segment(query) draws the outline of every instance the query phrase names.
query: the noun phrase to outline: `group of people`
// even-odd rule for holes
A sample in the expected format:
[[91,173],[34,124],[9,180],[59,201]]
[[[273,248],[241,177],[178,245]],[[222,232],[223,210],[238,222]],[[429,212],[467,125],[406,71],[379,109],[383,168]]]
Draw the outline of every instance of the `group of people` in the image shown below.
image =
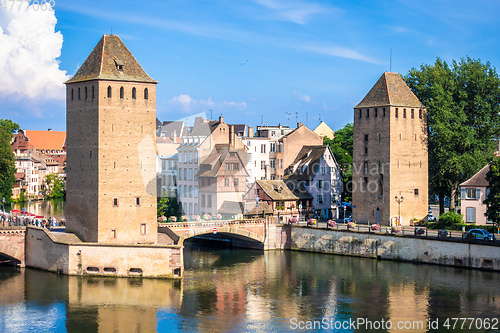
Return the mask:
[[30,225],[32,226],[48,228],[60,226],[60,225],[64,224],[64,220],[59,221],[55,218],[42,219],[38,218],[30,217],[18,216],[14,216],[7,214],[0,216],[0,226],[26,226]]

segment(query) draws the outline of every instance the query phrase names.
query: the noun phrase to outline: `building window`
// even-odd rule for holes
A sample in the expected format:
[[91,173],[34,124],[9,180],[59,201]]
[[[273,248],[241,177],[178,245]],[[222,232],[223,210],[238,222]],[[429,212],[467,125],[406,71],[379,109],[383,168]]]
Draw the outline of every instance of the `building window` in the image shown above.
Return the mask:
[[366,160],[364,163],[364,174],[367,175],[368,173],[368,163]]
[[198,186],[194,186],[194,197],[197,198],[198,196]]
[[324,199],[322,194],[319,194],[317,197],[317,204],[321,204],[320,205],[324,203]]
[[324,187],[324,181],[321,179],[319,179],[318,182],[318,189],[323,189]]
[[321,166],[320,170],[321,174],[321,175],[325,175],[326,173],[326,167],[325,166]]
[[191,199],[193,193],[192,192],[192,185],[189,185],[188,190],[188,195]]
[[135,201],[136,206],[140,206],[141,204],[141,198],[140,197],[136,197],[135,199],[136,203]]
[[194,180],[198,180],[198,174],[197,176],[198,171],[198,168],[195,168],[194,171]]
[[276,143],[270,143],[270,152],[272,153],[276,151]]
[[366,109],[367,114],[367,118],[369,118],[369,109]]
[[112,90],[111,86],[108,86],[107,91],[107,96],[108,98],[112,98]]
[[189,153],[189,163],[192,164],[193,162],[193,153],[191,150]]
[[201,207],[205,207],[205,194],[201,194]]
[[86,86],[84,91],[85,93],[85,100],[89,99],[88,98],[88,90]]
[[261,153],[266,153],[266,146],[267,145],[263,144],[261,146]]
[[423,110],[419,109],[419,118],[422,119],[422,111]]
[[116,239],[117,237],[116,229],[112,229],[110,230],[111,232],[111,238],[112,238]]
[[184,151],[184,163],[187,164],[188,162],[187,156],[188,156],[186,151],[185,153]]
[[95,89],[93,85],[92,88],[92,99],[95,99]]
[[79,87],[78,90],[78,100],[81,100],[81,92]]
[[414,109],[411,109],[411,118],[414,119]]
[[374,109],[375,115],[374,115],[376,119],[378,116],[378,109],[376,108]]
[[368,155],[368,149],[369,148],[365,147],[365,155]]
[[193,204],[191,203],[189,203],[189,214],[192,215],[193,213]]
[[398,108],[395,108],[395,118],[398,118]]
[[276,169],[276,159],[270,159],[270,168],[272,169]]
[[75,90],[71,89],[71,100],[74,100],[74,91]]
[[265,161],[261,161],[261,170],[265,170]]
[[210,208],[212,207],[212,197],[211,195],[207,195],[207,207]]
[[238,187],[239,185],[239,178],[236,178],[235,176],[234,181],[234,187]]
[[193,169],[190,168],[189,171],[189,180],[193,180]]
[[477,194],[477,189],[475,188],[468,188],[466,193],[467,193],[466,199],[478,199]]
[[196,150],[194,153],[194,163],[196,163],[197,165],[198,161],[198,153]]
[[406,109],[403,109],[403,118],[406,118]]
[[120,87],[120,99],[123,99],[124,97],[124,88],[122,87]]
[[386,110],[387,109],[383,108],[383,117],[387,116],[386,115]]
[[227,187],[229,186],[229,178],[227,177],[225,178],[224,179],[224,186]]
[[359,119],[363,118],[362,117],[362,111],[360,108],[359,113]]
[[474,207],[467,207],[466,210],[466,222],[469,223],[475,223],[476,221],[476,208]]
[[143,222],[140,226],[140,231],[141,235],[146,235],[147,231],[145,222],[144,224]]
[[148,88],[145,88],[144,91],[144,99],[146,100],[150,99],[149,98]]
[[113,198],[113,207],[118,207],[118,198]]
[[419,189],[414,189],[414,195],[417,196],[419,195]]
[[365,143],[368,142],[369,137],[367,133],[366,135],[365,133],[364,138]]

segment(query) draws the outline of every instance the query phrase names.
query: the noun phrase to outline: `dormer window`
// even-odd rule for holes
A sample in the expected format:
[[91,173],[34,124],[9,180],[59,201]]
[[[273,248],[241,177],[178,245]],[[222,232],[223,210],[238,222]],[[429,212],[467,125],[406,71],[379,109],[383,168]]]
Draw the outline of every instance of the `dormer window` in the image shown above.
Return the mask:
[[118,59],[114,59],[116,65],[116,69],[119,71],[123,72],[124,68],[124,64],[123,61],[122,61]]

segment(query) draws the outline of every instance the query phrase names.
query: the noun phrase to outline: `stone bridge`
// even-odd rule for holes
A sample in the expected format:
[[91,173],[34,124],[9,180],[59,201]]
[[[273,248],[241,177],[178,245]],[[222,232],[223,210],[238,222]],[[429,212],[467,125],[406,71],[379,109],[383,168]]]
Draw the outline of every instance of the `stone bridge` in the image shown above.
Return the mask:
[[227,234],[238,239],[262,243],[263,250],[276,249],[276,224],[271,216],[267,218],[240,220],[227,220],[205,221],[158,223],[158,233],[165,234],[177,245],[185,239],[200,235],[219,234]]
[[25,266],[25,243],[26,227],[0,227],[0,263],[4,263],[18,266],[23,267]]

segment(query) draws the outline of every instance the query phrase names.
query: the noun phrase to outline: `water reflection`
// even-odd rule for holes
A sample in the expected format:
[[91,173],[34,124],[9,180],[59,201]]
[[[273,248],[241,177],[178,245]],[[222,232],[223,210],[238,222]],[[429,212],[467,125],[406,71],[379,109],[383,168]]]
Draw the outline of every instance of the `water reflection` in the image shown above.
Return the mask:
[[[326,318],[339,321],[362,318],[373,321],[421,321],[426,323],[428,318],[465,317],[493,317],[500,312],[498,287],[500,280],[500,274],[443,267],[379,261],[367,259],[293,252],[265,252],[242,250],[205,250],[198,248],[186,249],[185,264],[185,275],[182,281],[135,279],[82,278],[62,276],[34,270],[16,270],[0,267],[0,331],[18,332],[31,331],[46,331],[48,327],[58,331],[81,332],[97,331],[104,332],[172,332],[217,332],[290,331],[291,318],[303,322]],[[386,331],[401,331],[394,328]],[[428,331],[424,329],[410,331]]]
[[[32,213],[36,215],[43,216],[46,218],[53,217],[59,220],[65,218],[65,214],[64,210],[65,206],[65,201],[62,199],[51,199],[49,200],[35,200],[17,203],[12,205],[12,209],[16,210],[23,211],[23,207],[26,212]],[[5,210],[10,213],[11,207],[7,205]],[[22,217],[22,214],[18,215]]]

